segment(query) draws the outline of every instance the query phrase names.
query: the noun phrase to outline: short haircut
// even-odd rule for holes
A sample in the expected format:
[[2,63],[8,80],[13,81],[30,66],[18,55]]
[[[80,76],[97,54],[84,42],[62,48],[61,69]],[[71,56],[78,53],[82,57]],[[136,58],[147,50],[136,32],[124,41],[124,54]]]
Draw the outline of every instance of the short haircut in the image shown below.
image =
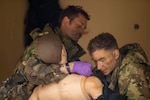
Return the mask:
[[103,49],[107,50],[118,49],[118,45],[116,40],[112,34],[105,32],[107,33],[102,33],[97,35],[97,36],[90,40],[90,41],[87,48],[90,54],[90,55],[95,51],[99,49]]
[[67,7],[61,12],[59,20],[59,26],[60,26],[62,21],[65,16],[68,16],[66,17],[70,18],[71,22],[74,18],[78,17],[79,14],[83,15],[87,20],[90,20],[90,17],[86,11],[81,8],[83,7],[79,6],[70,5]]

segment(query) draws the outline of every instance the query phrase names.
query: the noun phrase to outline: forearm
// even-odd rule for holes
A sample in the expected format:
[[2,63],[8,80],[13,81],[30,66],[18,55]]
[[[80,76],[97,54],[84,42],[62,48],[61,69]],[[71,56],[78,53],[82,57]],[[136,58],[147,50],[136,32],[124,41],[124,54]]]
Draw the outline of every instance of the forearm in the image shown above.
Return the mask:
[[[60,72],[60,65],[58,64],[52,64],[48,65],[43,63],[37,63],[33,64],[27,64],[25,67],[24,71],[25,75],[29,82],[31,82],[31,83],[36,85],[43,84],[47,84],[53,82],[57,82],[64,78],[66,75],[66,74]],[[33,60],[30,61],[33,62]]]

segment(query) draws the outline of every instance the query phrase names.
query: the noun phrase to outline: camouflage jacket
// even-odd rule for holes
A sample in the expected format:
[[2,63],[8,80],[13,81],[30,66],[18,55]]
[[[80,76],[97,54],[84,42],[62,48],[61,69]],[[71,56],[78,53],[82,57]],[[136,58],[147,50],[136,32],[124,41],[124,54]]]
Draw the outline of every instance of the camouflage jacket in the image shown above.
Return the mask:
[[68,56],[68,60],[71,61],[75,60],[79,60],[79,56],[80,58],[85,52],[80,46],[69,38],[67,37],[61,36],[58,29],[54,29],[54,30],[47,24],[43,30],[42,32],[39,28],[34,29],[30,34],[32,36],[33,40],[33,41],[29,47],[27,47],[23,55],[16,66],[16,68],[12,76],[11,76],[4,81],[0,84],[0,100],[28,100],[29,97],[32,92],[32,91],[36,85],[43,84],[47,84],[51,82],[57,82],[65,77],[66,75],[60,72],[59,67],[60,69],[60,65],[58,64],[47,64],[43,62],[36,56],[35,52],[35,48],[37,41],[36,37],[38,36],[42,36],[43,34],[47,34],[47,32],[52,32],[58,35],[59,35],[67,50]]
[[[56,34],[59,36],[65,46],[67,53],[67,58],[68,62],[73,61],[81,60],[79,58],[85,54],[87,53],[84,51],[84,50],[79,44],[68,37],[67,36],[63,36],[63,34],[61,33],[59,28],[57,27],[58,28],[54,28],[53,30],[55,33]],[[51,30],[51,26],[50,28],[49,24],[46,24],[44,30],[50,32]]]
[[[120,93],[120,94],[128,96],[128,100],[150,100],[150,67],[147,63],[147,58],[143,50],[140,46],[139,44],[135,43],[131,44],[128,44],[124,46],[121,48],[120,49],[121,56],[120,57],[119,62],[116,66],[112,73],[111,74],[107,76],[103,76],[103,80],[105,77],[106,81],[106,85],[108,81],[108,87],[112,90]],[[95,69],[94,74],[95,73],[97,69]],[[97,74],[97,76],[101,76],[99,75]]]

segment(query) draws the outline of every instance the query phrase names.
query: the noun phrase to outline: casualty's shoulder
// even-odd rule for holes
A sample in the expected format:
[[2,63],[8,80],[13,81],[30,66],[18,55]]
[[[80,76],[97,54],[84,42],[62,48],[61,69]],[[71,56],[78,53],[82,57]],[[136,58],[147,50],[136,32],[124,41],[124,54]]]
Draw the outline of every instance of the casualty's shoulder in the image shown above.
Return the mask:
[[89,87],[103,86],[102,82],[101,81],[98,77],[94,76],[89,76],[91,77],[87,77],[87,79],[85,81],[85,85]]
[[102,95],[104,85],[102,83],[96,76],[91,76],[87,78],[85,82],[85,89],[88,94],[95,100],[96,99],[101,95]]

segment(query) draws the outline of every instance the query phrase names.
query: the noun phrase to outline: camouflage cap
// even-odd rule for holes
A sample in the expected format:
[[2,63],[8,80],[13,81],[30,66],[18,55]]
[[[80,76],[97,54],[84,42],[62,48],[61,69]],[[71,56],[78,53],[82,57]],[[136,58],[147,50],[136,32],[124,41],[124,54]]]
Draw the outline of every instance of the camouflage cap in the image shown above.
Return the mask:
[[50,34],[45,34],[39,38],[39,39],[35,48],[35,52],[42,61],[49,64],[50,63],[59,63],[61,60],[62,44],[61,40],[60,39],[58,36],[52,33]]

